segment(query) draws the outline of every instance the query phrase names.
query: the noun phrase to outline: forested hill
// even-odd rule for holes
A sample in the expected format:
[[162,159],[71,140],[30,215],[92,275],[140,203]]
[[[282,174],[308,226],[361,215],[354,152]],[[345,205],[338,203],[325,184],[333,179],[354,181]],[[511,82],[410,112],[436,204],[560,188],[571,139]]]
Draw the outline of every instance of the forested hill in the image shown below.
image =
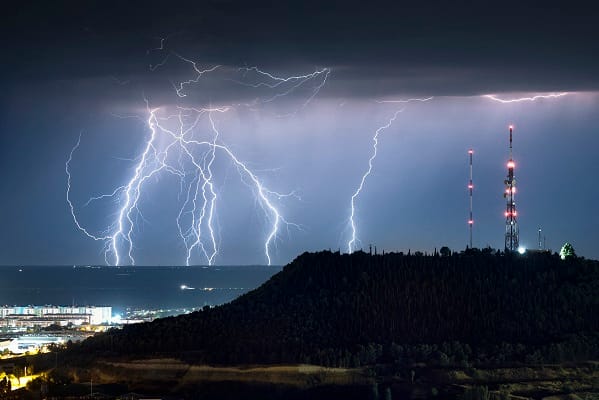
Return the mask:
[[[548,253],[521,255],[471,251],[444,257],[400,254],[372,255],[360,252],[350,255],[328,252],[304,253],[260,287],[225,305],[183,316],[161,319],[150,323],[135,325],[94,337],[75,347],[75,351],[106,356],[170,354],[187,357],[196,362],[223,363],[256,363],[311,362],[338,365],[368,363],[394,355],[402,357],[426,344],[424,352],[468,353],[475,349],[503,349],[505,359],[524,356],[528,349],[559,352],[556,357],[583,356],[597,351],[597,334],[599,330],[599,262],[574,257],[564,261]],[[568,349],[562,349],[559,344],[569,340]]]

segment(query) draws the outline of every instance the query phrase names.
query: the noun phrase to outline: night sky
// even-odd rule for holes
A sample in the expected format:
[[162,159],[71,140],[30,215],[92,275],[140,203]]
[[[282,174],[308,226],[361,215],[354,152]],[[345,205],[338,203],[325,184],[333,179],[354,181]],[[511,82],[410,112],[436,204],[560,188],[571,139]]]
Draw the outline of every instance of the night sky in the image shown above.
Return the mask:
[[[66,199],[67,177],[64,165],[80,136],[81,141],[70,162],[71,198],[79,223],[95,236],[112,235],[126,192],[85,205],[90,197],[109,193],[131,181],[152,132],[148,123],[151,108],[165,129],[177,130],[177,107],[228,109],[209,113],[219,133],[218,143],[230,149],[268,190],[293,196],[266,195],[285,219],[269,248],[273,264],[285,264],[304,251],[346,248],[350,236],[350,200],[369,164],[375,132],[400,111],[390,127],[379,132],[377,158],[354,205],[359,248],[374,244],[381,250],[431,251],[444,245],[462,250],[468,242],[468,148],[474,148],[474,246],[503,248],[505,202],[502,195],[508,155],[508,125],[513,124],[521,245],[535,249],[540,226],[550,249],[557,251],[565,241],[571,242],[579,255],[599,259],[599,131],[599,13],[582,2],[448,2],[272,2],[198,1],[194,2],[87,2],[36,2],[3,8],[0,24],[2,55],[0,66],[0,167],[2,171],[0,227],[0,265],[105,264],[104,241],[89,238],[75,225]],[[265,246],[274,219],[248,177],[220,149],[211,167],[216,202],[213,224],[218,249],[213,264],[266,264]],[[194,173],[182,149],[169,153],[168,162],[189,174],[184,178],[164,170],[144,180],[137,208],[132,214],[132,251],[137,265],[185,265],[187,249],[175,223]],[[214,133],[207,112],[192,132],[195,138],[212,142]],[[512,99],[565,92],[566,96],[510,103],[496,102],[484,95]],[[314,78],[294,88],[295,82],[272,79],[314,74]],[[207,264],[207,259],[196,247],[190,264]],[[158,152],[169,145],[168,135],[161,134],[154,144]],[[121,264],[128,264],[127,242],[120,238]],[[194,61],[199,69],[218,68],[198,78],[190,61]],[[174,88],[196,77],[197,81],[185,85],[180,98]],[[202,245],[210,248],[204,219]],[[210,151],[199,158],[206,167]],[[108,263],[114,264],[114,252],[108,252]],[[427,101],[391,102],[434,97]],[[258,74],[253,66],[272,75]]]

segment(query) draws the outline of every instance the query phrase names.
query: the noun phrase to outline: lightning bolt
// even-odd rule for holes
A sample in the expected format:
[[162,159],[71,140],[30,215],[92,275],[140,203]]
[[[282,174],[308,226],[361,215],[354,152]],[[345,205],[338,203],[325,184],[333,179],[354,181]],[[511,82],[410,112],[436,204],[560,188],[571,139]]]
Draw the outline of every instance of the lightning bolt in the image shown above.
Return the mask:
[[[278,198],[287,197],[292,194],[283,194],[270,190],[263,185],[255,173],[233,153],[231,149],[225,145],[217,142],[219,132],[210,113],[209,118],[214,135],[213,141],[200,141],[193,139],[186,139],[184,134],[178,135],[171,130],[159,125],[160,129],[179,141],[186,154],[191,158],[192,162],[199,172],[204,182],[202,186],[202,196],[204,200],[199,219],[193,228],[195,240],[188,248],[188,256],[187,260],[188,266],[192,250],[196,247],[204,248],[201,242],[201,226],[207,212],[207,223],[213,248],[213,253],[207,256],[209,263],[211,263],[217,251],[212,223],[217,196],[213,189],[211,167],[216,155],[216,149],[225,154],[237,169],[242,178],[249,179],[249,182],[243,181],[254,190],[260,203],[270,217],[272,225],[264,244],[265,255],[268,265],[272,263],[270,248],[277,235],[281,223],[299,228],[299,225],[286,221],[273,203],[271,196]],[[206,146],[210,147],[210,156],[205,168],[200,163],[193,154],[193,146],[199,147]],[[200,185],[197,179],[196,184],[196,194],[193,198],[194,210],[196,210],[195,202],[197,198]],[[206,186],[211,194],[210,207],[206,209],[208,202],[206,195]],[[210,111],[226,112],[229,108]],[[180,227],[181,234],[185,241],[185,235]],[[183,208],[178,215],[183,215]]]
[[[132,218],[132,213],[135,209],[139,213],[138,205],[141,193],[141,188],[145,181],[166,167],[164,163],[165,154],[162,163],[146,172],[144,172],[147,163],[153,158],[158,161],[159,156],[156,148],[154,144],[157,134],[155,113],[159,109],[151,109],[147,123],[151,131],[150,139],[147,142],[139,163],[134,170],[134,174],[130,181],[126,184],[124,189],[125,197],[124,204],[120,210],[118,216],[117,229],[112,239],[112,250],[115,256],[115,264],[120,266],[120,257],[118,249],[118,240],[120,239],[127,243],[128,251],[128,255],[131,265],[135,265],[135,261],[132,254],[133,250],[133,246],[132,235],[134,227],[134,222]],[[129,228],[125,230],[125,225]]]
[[571,93],[567,92],[562,92],[560,93],[553,93],[533,96],[529,97],[525,97],[510,99],[504,99],[500,98],[496,95],[490,94],[482,96],[491,100],[505,104],[509,103],[528,102],[533,102],[540,99],[549,99],[562,97]]
[[197,62],[184,57],[176,53],[172,53],[176,56],[181,59],[181,60],[191,64],[196,74],[195,78],[190,79],[186,81],[180,82],[179,85],[174,85],[176,93],[179,97],[184,97],[188,96],[183,92],[184,87],[194,83],[198,83],[204,74],[212,72],[221,67],[221,65],[215,65],[211,67],[202,70],[198,67]]
[[74,147],[73,147],[65,164],[65,172],[67,176],[67,183],[66,200],[68,205],[74,222],[77,228],[82,232],[88,237],[94,240],[99,241],[104,241],[112,239],[112,236],[108,235],[95,235],[91,233],[85,228],[81,224],[78,219],[75,212],[75,208],[70,198],[71,184],[71,180],[70,163],[72,162],[73,156],[75,152],[79,147],[81,142],[81,134],[80,134],[76,143]]
[[271,102],[278,98],[286,96],[307,82],[316,78],[323,74],[324,76],[320,84],[319,84],[314,88],[313,93],[304,103],[302,108],[306,106],[314,97],[325,84],[330,73],[330,68],[324,68],[317,70],[310,74],[287,77],[279,77],[267,72],[263,71],[256,67],[249,68],[245,67],[243,68],[239,68],[238,71],[242,72],[243,77],[246,77],[248,73],[252,72],[261,77],[269,78],[267,81],[260,81],[256,83],[249,83],[237,80],[233,81],[237,83],[246,86],[255,88],[266,87],[270,89],[274,89],[288,83],[291,83],[290,87],[283,91],[274,95],[273,96],[262,101],[264,103]]
[[351,197],[351,211],[349,219],[352,233],[349,241],[347,245],[348,253],[353,253],[356,241],[357,241],[357,231],[354,218],[355,214],[355,202],[363,188],[367,177],[371,174],[373,166],[373,162],[377,155],[378,147],[378,136],[380,132],[390,127],[397,117],[399,113],[403,111],[402,109],[396,111],[386,124],[377,129],[373,137],[373,151],[371,156],[368,161],[368,168],[362,176],[360,183],[358,187]]
[[[225,113],[233,109],[234,105],[204,108],[175,106],[176,112],[170,112],[168,107],[151,107],[145,98],[147,117],[145,121],[149,131],[149,135],[139,156],[135,158],[135,165],[128,181],[111,192],[90,198],[84,205],[106,199],[114,199],[119,205],[115,220],[103,234],[94,235],[80,224],[73,204],[70,199],[71,183],[70,164],[74,154],[80,145],[81,136],[71,151],[65,166],[67,177],[67,200],[75,225],[88,237],[105,243],[105,259],[108,264],[120,265],[124,263],[135,265],[134,242],[138,218],[144,219],[141,209],[144,187],[151,178],[166,174],[178,177],[180,184],[179,198],[184,197],[176,219],[177,230],[185,248],[185,263],[191,265],[195,252],[202,254],[208,265],[213,265],[219,251],[215,224],[218,196],[214,173],[215,162],[219,157],[227,160],[237,169],[241,182],[250,188],[270,224],[264,243],[264,255],[269,266],[272,261],[272,250],[282,225],[302,229],[299,225],[286,221],[274,202],[290,196],[296,196],[294,192],[283,194],[267,188],[255,172],[222,142],[215,115]],[[263,87],[276,92],[261,102],[269,102],[289,94],[302,85],[320,76],[324,77],[303,104],[302,109],[316,96],[325,83],[330,71],[327,67],[305,75],[282,77],[253,67],[242,70],[245,74],[252,72],[261,81],[245,84],[256,88]],[[199,67],[199,63],[183,56],[172,53],[181,60],[191,65],[195,73],[193,77],[173,85],[178,98],[186,97],[191,85],[198,83],[203,76],[223,67],[216,65],[203,69]],[[208,120],[210,138],[197,138],[202,134],[199,123]],[[168,56],[161,65],[166,64]],[[207,240],[203,237],[207,231]]]
[[248,74],[252,72],[259,76],[268,78],[268,81],[260,81],[256,83],[249,83],[237,80],[233,80],[242,85],[256,88],[265,87],[272,89],[276,88],[286,83],[293,82],[294,84],[291,89],[292,90],[296,88],[303,83],[321,74],[330,72],[330,68],[324,68],[316,71],[310,74],[301,75],[297,76],[283,77],[276,76],[268,72],[262,70],[255,66],[253,67],[246,67],[238,68],[238,71],[242,73],[243,77],[247,77]]
[[115,196],[121,191],[126,188],[124,187],[126,186],[118,186],[112,193],[99,195],[99,196],[92,197],[85,203],[84,203],[83,207],[85,207],[89,206],[92,202],[106,198],[111,198]]
[[176,32],[171,33],[164,37],[157,37],[153,38],[160,41],[158,47],[156,47],[146,50],[146,54],[150,54],[152,52],[159,52],[166,49],[166,42],[173,37],[182,33],[182,31],[178,31]]
[[[359,185],[351,197],[350,202],[350,207],[349,226],[351,230],[351,237],[347,244],[347,250],[350,254],[354,252],[357,241],[357,229],[355,219],[356,210],[355,205],[356,200],[362,191],[367,178],[371,174],[373,167],[373,163],[377,156],[378,152],[378,138],[380,133],[390,127],[396,119],[399,113],[403,112],[403,108],[396,111],[386,124],[376,129],[372,139],[372,151],[371,156],[368,161],[368,167],[362,176]],[[425,102],[432,100],[435,97],[427,97],[425,98],[416,98],[393,100],[377,100],[376,103],[396,103]]]
[[150,71],[154,72],[154,71],[163,66],[167,63],[170,57],[170,54],[167,54],[164,58],[163,60],[158,63],[154,64],[150,64],[149,67]]
[[160,37],[158,38],[160,41],[159,47],[153,49],[151,50],[158,51],[163,50],[164,48],[165,42],[168,37],[168,36],[166,37]]
[[398,99],[400,100],[376,100],[376,102],[380,104],[383,103],[400,103],[421,102],[426,102],[433,99],[435,97],[431,96],[430,97],[422,98]]
[[[325,68],[317,69],[312,73],[301,75],[284,77],[278,76],[254,66],[255,67],[242,67],[237,69],[237,72],[241,74],[242,79],[227,79],[243,86],[257,89],[262,88],[273,90],[279,89],[281,90],[263,99],[257,99],[252,102],[239,104],[252,110],[258,105],[269,103],[286,96],[292,93],[309,82],[314,81],[318,82],[312,89],[311,93],[301,106],[291,112],[275,115],[280,118],[295,116],[301,109],[306,108],[323,87],[324,87],[331,72],[330,68]],[[252,81],[252,79],[258,79],[258,81]]]

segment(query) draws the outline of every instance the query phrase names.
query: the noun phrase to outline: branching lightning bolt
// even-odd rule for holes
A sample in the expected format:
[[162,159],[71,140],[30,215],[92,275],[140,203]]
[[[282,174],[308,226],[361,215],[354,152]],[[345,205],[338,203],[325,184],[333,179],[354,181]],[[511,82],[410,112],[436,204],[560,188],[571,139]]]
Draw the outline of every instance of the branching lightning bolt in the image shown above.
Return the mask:
[[[177,106],[175,112],[169,112],[168,107],[151,108],[146,99],[147,113],[146,123],[150,134],[144,145],[141,155],[135,158],[135,165],[128,181],[111,192],[90,198],[85,205],[104,199],[115,199],[119,206],[114,223],[106,230],[106,234],[94,235],[80,224],[70,199],[71,183],[70,165],[73,155],[80,145],[81,136],[71,151],[65,167],[67,175],[67,200],[75,225],[88,237],[105,243],[105,261],[119,266],[124,263],[135,264],[134,243],[137,219],[142,218],[141,203],[144,186],[152,177],[167,173],[180,179],[180,197],[184,197],[176,220],[178,231],[185,247],[185,261],[188,266],[192,263],[194,254],[199,250],[209,265],[213,265],[218,253],[217,233],[214,227],[218,196],[213,170],[216,159],[222,156],[236,167],[242,182],[251,189],[270,223],[270,227],[264,242],[264,254],[268,265],[272,262],[271,252],[281,225],[301,227],[287,221],[275,205],[275,200],[297,195],[293,192],[284,194],[268,189],[253,170],[220,140],[220,135],[214,115],[229,112],[234,106],[196,108]],[[305,83],[319,76],[324,77],[301,107],[306,106],[324,85],[330,71],[327,67],[305,75],[282,78],[253,67],[245,70],[253,73],[265,81],[239,83],[257,88],[261,86],[274,91],[264,102],[268,102],[287,95]],[[194,77],[173,85],[176,95],[181,98],[187,96],[190,85],[197,83],[205,75],[222,67],[218,64],[202,70],[197,62],[177,54],[171,53],[183,61],[191,64],[195,73]],[[208,120],[211,139],[196,138],[201,132],[199,123]],[[152,69],[165,64],[168,58]],[[208,237],[204,240],[205,231]]]
[[245,78],[249,72],[253,72],[260,77],[265,77],[269,79],[269,81],[260,81],[256,83],[249,83],[237,80],[233,81],[239,84],[255,88],[266,87],[270,89],[274,89],[291,82],[292,84],[289,88],[282,92],[273,95],[273,96],[262,101],[264,103],[271,102],[278,98],[283,97],[291,93],[305,83],[321,75],[324,75],[322,82],[314,88],[313,93],[304,103],[302,107],[305,107],[314,97],[325,84],[330,72],[330,68],[323,68],[312,73],[298,76],[284,77],[286,78],[275,76],[272,74],[261,70],[256,67],[249,68],[245,67],[238,69]]
[[[301,87],[306,86],[308,82],[321,80],[312,89],[311,93],[302,104],[300,107],[291,112],[275,115],[278,117],[288,117],[296,115],[298,111],[307,107],[314,98],[325,85],[331,72],[330,68],[324,68],[318,69],[311,73],[302,75],[285,77],[276,76],[257,67],[245,67],[236,69],[244,80],[236,79],[228,79],[231,81],[243,86],[257,89],[262,88],[273,90],[281,88],[281,90],[262,99],[257,99],[252,102],[238,105],[247,107],[253,110],[257,105],[269,103],[273,102],[278,99],[289,95]],[[252,81],[252,79],[258,79],[258,81]]]
[[559,93],[555,93],[539,95],[510,99],[504,99],[500,98],[496,95],[489,94],[482,96],[494,101],[506,104],[508,103],[529,102],[533,102],[537,100],[544,99],[549,99],[562,97],[571,94],[568,92],[563,92]]
[[189,79],[191,80],[184,81],[174,86],[176,92],[179,97],[184,97],[188,96],[183,92],[184,87],[193,83],[198,83],[202,76],[207,73],[212,72],[221,67],[220,65],[215,65],[211,67],[202,70],[197,66],[197,62],[184,57],[176,53],[173,53],[179,58],[184,61],[191,64],[196,74],[195,78]]
[[[196,167],[204,182],[202,186],[202,196],[204,200],[198,221],[193,228],[195,240],[188,248],[187,264],[191,255],[191,251],[196,247],[204,248],[201,242],[201,226],[207,212],[207,224],[210,234],[213,251],[210,255],[205,254],[210,264],[217,252],[212,223],[217,196],[213,189],[211,167],[216,155],[216,150],[222,151],[232,162],[241,174],[242,178],[248,178],[250,183],[245,182],[255,190],[260,203],[271,217],[272,227],[266,238],[264,245],[265,256],[269,265],[272,261],[270,253],[270,248],[277,235],[281,223],[293,226],[299,226],[285,220],[273,203],[270,197],[274,196],[279,199],[291,194],[283,194],[267,189],[252,170],[243,162],[226,146],[216,142],[219,134],[213,119],[209,113],[210,124],[215,135],[212,142],[187,139],[183,135],[176,135],[173,131],[160,126],[159,128],[170,135],[180,143],[186,154],[190,157],[192,162]],[[209,160],[205,167],[194,157],[193,146],[202,147],[208,146],[210,150]],[[207,200],[205,187],[208,187],[211,194],[211,199],[208,210],[206,210]],[[196,194],[193,198],[194,210],[196,210],[195,202],[200,185],[197,179],[196,184]],[[181,234],[185,241],[185,234],[179,225]],[[181,216],[188,200],[178,215]],[[224,112],[229,109],[220,109],[215,111]]]

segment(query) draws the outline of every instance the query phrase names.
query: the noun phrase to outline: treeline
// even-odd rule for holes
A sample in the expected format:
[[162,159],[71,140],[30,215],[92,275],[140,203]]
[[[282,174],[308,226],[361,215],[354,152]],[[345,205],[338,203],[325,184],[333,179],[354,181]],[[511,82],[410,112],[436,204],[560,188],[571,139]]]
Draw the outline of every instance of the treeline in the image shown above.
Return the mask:
[[497,363],[518,361],[531,363],[599,357],[599,262],[574,257],[563,261],[556,254],[541,253],[524,256],[471,250],[444,256],[406,255],[399,253],[372,255],[360,252],[350,255],[328,252],[304,253],[260,287],[228,304],[187,315],[162,319],[149,323],[130,326],[91,338],[71,348],[71,355],[133,356],[174,355],[193,362],[224,364],[251,363],[312,363],[334,366],[354,366],[385,362],[405,363],[419,361],[447,364]]

